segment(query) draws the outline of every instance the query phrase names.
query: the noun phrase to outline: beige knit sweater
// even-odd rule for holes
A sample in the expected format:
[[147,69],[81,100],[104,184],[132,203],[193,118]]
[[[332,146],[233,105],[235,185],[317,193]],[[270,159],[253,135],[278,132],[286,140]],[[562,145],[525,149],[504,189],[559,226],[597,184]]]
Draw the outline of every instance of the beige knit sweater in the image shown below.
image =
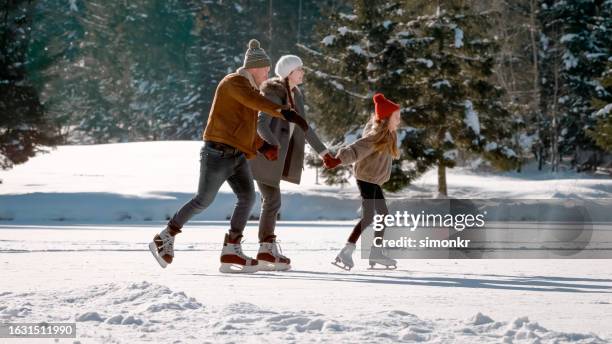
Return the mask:
[[347,146],[339,150],[336,157],[342,161],[341,165],[348,165],[354,163],[354,174],[357,179],[371,183],[382,185],[390,179],[392,160],[392,156],[387,152],[380,152],[375,150],[375,136],[370,134],[373,129],[369,121],[365,127],[363,133],[362,138]]

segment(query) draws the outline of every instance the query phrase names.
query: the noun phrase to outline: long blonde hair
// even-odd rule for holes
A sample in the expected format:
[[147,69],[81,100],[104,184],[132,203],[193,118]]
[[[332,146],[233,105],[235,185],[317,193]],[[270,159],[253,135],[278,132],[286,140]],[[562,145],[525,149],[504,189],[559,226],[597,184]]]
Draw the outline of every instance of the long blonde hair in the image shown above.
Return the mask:
[[397,135],[396,131],[389,131],[389,119],[379,119],[373,114],[365,127],[363,136],[366,137],[372,136],[375,138],[374,145],[377,152],[386,153],[390,154],[394,159],[398,159],[401,155],[397,146]]

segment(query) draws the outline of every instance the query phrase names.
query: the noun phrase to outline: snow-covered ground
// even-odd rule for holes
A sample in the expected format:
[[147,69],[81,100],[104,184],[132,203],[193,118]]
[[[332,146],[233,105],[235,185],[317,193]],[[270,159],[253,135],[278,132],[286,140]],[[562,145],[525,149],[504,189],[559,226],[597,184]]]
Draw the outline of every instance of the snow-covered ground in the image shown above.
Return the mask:
[[[148,241],[164,226],[164,220],[192,195],[197,183],[200,142],[158,142],[91,146],[65,146],[0,174],[0,322],[77,322],[78,339],[59,339],[59,343],[123,343],[158,342],[207,343],[227,342],[248,343],[336,342],[531,343],[612,343],[612,268],[608,260],[400,260],[396,271],[367,270],[367,260],[357,259],[357,266],[348,273],[329,264],[344,243],[358,213],[358,195],[354,184],[343,188],[315,185],[314,170],[304,170],[303,185],[284,184],[282,219],[277,230],[285,254],[293,259],[292,272],[260,272],[249,275],[227,275],[218,273],[218,257],[228,215],[235,199],[225,184],[212,207],[191,222],[177,238],[175,262],[165,270],[160,268],[147,250]],[[454,168],[448,175],[450,197],[463,198],[580,198],[612,198],[612,181],[605,177],[568,173],[485,174]],[[432,170],[409,189],[388,198],[433,197],[436,189],[436,173]],[[255,255],[257,222],[252,220],[245,231],[246,254]],[[0,343],[18,343],[38,341],[0,339]]]
[[[82,343],[111,342],[131,343],[146,342],[168,343],[237,342],[352,342],[510,343],[546,343],[602,343],[612,340],[612,277],[609,260],[402,260],[395,271],[368,271],[367,261],[359,259],[353,271],[345,272],[330,264],[349,231],[349,224],[305,223],[282,223],[278,231],[285,253],[293,259],[293,272],[260,272],[250,275],[228,275],[217,272],[220,245],[225,225],[195,223],[177,237],[176,261],[165,270],[160,268],[146,249],[147,242],[162,224],[149,227],[108,226],[1,226],[0,261],[3,277],[0,281],[0,321],[77,321],[78,340]],[[245,250],[254,256],[256,248],[256,222],[247,227]]]
[[[14,223],[78,222],[95,223],[120,222],[124,223],[163,220],[170,216],[191,197],[197,188],[201,142],[153,142],[82,146],[61,146],[48,154],[40,155],[8,171],[0,171],[0,221],[9,220]],[[570,172],[554,173],[529,170],[525,173],[477,173],[464,168],[448,170],[449,197],[475,199],[531,199],[572,198],[577,199],[612,198],[612,179],[607,176],[595,176]],[[282,182],[283,198],[281,218],[287,220],[349,220],[358,217],[359,197],[353,180],[343,188],[316,183],[315,169],[305,168],[301,185]],[[397,194],[387,194],[387,198],[434,198],[437,193],[437,173],[435,169],[426,174],[407,189]],[[235,199],[226,182],[210,209],[195,218],[201,220],[225,220],[231,213]],[[254,214],[258,214],[259,202],[254,209]]]

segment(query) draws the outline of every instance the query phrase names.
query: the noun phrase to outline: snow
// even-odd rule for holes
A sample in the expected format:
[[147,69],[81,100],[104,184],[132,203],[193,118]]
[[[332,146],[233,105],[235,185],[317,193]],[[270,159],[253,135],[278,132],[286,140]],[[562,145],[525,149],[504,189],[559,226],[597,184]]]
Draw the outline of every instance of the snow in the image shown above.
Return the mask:
[[465,103],[465,116],[464,122],[467,126],[473,130],[473,131],[477,136],[480,135],[480,125],[478,116],[476,112],[474,111],[473,104],[470,100],[466,100]]
[[530,151],[534,143],[538,138],[538,134],[529,135],[525,133],[521,133],[519,137],[519,145],[523,151]]
[[609,103],[601,109],[596,112],[596,116],[601,117],[608,115],[612,112],[612,103]]
[[445,134],[444,142],[453,143],[454,143],[454,141],[450,132],[446,131]]
[[337,30],[342,36],[346,35],[348,33],[357,33],[357,31],[353,30],[351,30],[347,27],[345,26],[341,26],[343,27],[339,27]]
[[463,45],[463,32],[460,28],[456,27],[454,30],[454,44],[455,48],[461,48]]
[[448,80],[441,80],[434,82],[432,85],[434,88],[439,89],[443,86],[445,86],[449,88],[451,87],[451,85]]
[[361,46],[357,45],[351,45],[347,47],[347,50],[351,51],[359,55],[366,56],[367,56],[367,54],[363,48]]
[[[505,260],[401,260],[396,271],[367,270],[367,260],[357,259],[354,271],[344,272],[329,264],[352,226],[324,224],[301,226],[282,222],[278,230],[282,237],[284,253],[292,258],[294,270],[287,272],[261,272],[251,275],[222,275],[216,270],[224,225],[194,224],[177,236],[175,262],[165,270],[156,265],[144,244],[159,228],[160,224],[146,227],[127,226],[90,228],[77,226],[1,227],[0,262],[9,279],[0,279],[0,319],[5,322],[77,321],[77,339],[85,343],[202,342],[203,337],[215,343],[236,342],[307,343],[431,341],[437,343],[470,343],[533,342],[538,336],[541,343],[602,343],[612,339],[609,324],[612,306],[608,294],[612,285],[606,260],[515,260],[510,264]],[[247,227],[245,247],[247,254],[254,255],[256,251],[255,224]],[[9,253],[13,248],[21,253]]]
[[419,58],[417,58],[416,61],[420,63],[424,64],[428,67],[426,68],[431,68],[433,65],[433,61],[429,59]]
[[327,46],[329,46],[333,44],[335,39],[335,36],[333,35],[329,35],[325,37],[324,37],[322,41],[320,42]]
[[78,7],[76,1],[77,0],[69,0],[70,11],[78,12],[76,11],[78,11]]
[[[186,226],[175,242],[176,258],[170,267],[161,270],[147,250],[147,243],[165,224],[165,218],[192,196],[198,182],[200,141],[172,141],[60,147],[0,174],[0,264],[4,278],[0,279],[0,322],[77,322],[77,340],[82,343],[218,342],[323,343],[360,342],[388,343],[426,341],[438,343],[603,343],[611,341],[612,302],[609,295],[612,279],[608,260],[399,260],[397,271],[368,270],[367,259],[358,259],[352,272],[341,271],[330,264],[356,221],[360,201],[354,180],[345,188],[315,184],[315,170],[305,168],[301,186],[282,182],[283,200],[277,231],[285,254],[292,259],[292,272],[260,272],[250,275],[225,275],[218,272],[219,250],[235,198],[225,183],[212,206]],[[524,173],[484,173],[465,168],[448,169],[447,178],[451,198],[612,198],[612,179],[566,172],[539,172],[532,166],[525,166]],[[385,194],[389,199],[431,197],[437,193],[437,172],[434,168],[401,192]],[[244,250],[251,257],[258,251],[257,221],[249,221],[245,233]]]
[[503,147],[502,152],[505,156],[509,158],[513,158],[517,157],[517,156],[516,152],[512,149],[508,147]]
[[353,14],[340,13],[340,18],[351,21],[355,20],[359,17],[357,15]]
[[444,159],[449,160],[455,160],[457,156],[458,152],[456,149],[452,149],[454,150],[445,151],[443,155]]
[[568,70],[577,66],[578,64],[578,58],[573,55],[570,51],[565,51],[562,57],[565,69]]
[[[199,168],[199,153],[203,142],[195,141],[151,142],[72,146],[60,146],[46,154],[41,154],[10,170],[0,171],[0,222],[12,219],[11,223],[51,222],[57,224],[77,221],[81,223],[138,223],[144,221],[161,221],[172,215],[180,205],[192,197],[197,187]],[[460,198],[508,198],[531,199],[567,198],[578,195],[582,198],[612,198],[612,180],[573,172],[539,172],[532,166],[525,166],[522,173],[479,173],[466,168],[449,168],[447,176],[450,196]],[[315,169],[304,167],[301,185],[282,182],[281,187],[284,193],[281,220],[345,220],[355,218],[359,204],[359,197],[353,177],[348,187],[316,185]],[[224,183],[215,201],[197,220],[222,221],[231,213],[235,199],[230,187]],[[424,198],[432,197],[437,189],[437,174],[434,168],[415,181],[411,187],[393,195],[393,197]],[[259,212],[259,202],[255,205],[254,214]],[[347,139],[357,139],[354,134]]]
[[567,33],[569,34],[565,34],[560,38],[560,42],[563,43],[567,43],[572,41],[578,37],[578,35],[573,33]]

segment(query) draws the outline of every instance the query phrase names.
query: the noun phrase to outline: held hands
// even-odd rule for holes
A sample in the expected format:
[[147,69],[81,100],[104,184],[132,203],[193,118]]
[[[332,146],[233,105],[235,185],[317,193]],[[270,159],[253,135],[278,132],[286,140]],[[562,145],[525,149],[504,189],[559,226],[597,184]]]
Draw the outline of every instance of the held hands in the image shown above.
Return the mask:
[[279,147],[275,145],[272,145],[267,142],[264,141],[263,145],[257,150],[261,153],[262,153],[267,160],[274,161],[278,159],[279,153]]
[[291,109],[284,109],[280,111],[284,118],[289,122],[291,122],[297,124],[304,132],[308,131],[309,127],[308,124],[295,110]]
[[323,158],[323,162],[325,167],[328,169],[332,169],[336,167],[342,163],[343,162],[339,159],[334,157],[329,153],[327,153]]

